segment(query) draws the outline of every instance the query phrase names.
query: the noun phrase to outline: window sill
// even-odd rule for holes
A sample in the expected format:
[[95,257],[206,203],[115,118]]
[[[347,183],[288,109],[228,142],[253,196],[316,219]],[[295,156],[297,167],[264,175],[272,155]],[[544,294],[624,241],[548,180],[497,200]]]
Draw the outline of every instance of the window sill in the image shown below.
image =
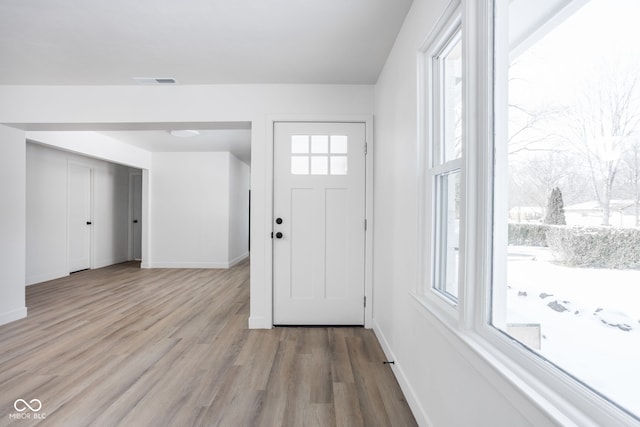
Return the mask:
[[417,309],[427,321],[436,327],[437,332],[481,375],[498,390],[501,390],[496,379],[499,378],[507,385],[515,388],[522,393],[501,393],[505,398],[535,425],[542,425],[551,419],[559,425],[593,427],[605,425],[609,427],[640,425],[637,420],[608,402],[535,355],[529,354],[497,331],[487,326],[482,332],[462,330],[458,327],[456,316],[416,292],[409,292]]
[[410,291],[409,293],[418,306],[420,311],[427,312],[445,326],[454,332],[457,328],[458,320],[458,308],[447,300],[434,292],[434,293],[430,295],[420,294],[414,291]]

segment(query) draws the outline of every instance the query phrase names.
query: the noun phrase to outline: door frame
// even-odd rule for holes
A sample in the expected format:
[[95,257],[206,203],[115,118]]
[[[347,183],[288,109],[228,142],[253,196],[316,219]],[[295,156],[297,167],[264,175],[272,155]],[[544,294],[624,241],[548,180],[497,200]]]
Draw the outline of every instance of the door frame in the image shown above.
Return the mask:
[[273,214],[274,202],[274,131],[275,124],[279,122],[311,122],[334,123],[365,123],[365,138],[367,146],[367,152],[365,158],[365,216],[367,223],[365,234],[365,263],[364,282],[366,303],[364,317],[364,327],[370,330],[373,326],[373,227],[374,222],[373,215],[373,176],[374,154],[373,125],[373,115],[269,115],[267,119],[267,144],[266,169],[267,189],[266,200],[267,206],[265,220],[265,231],[270,234],[266,238],[269,243],[265,245],[266,260],[265,281],[271,292],[270,297],[265,298],[266,308],[266,313],[270,320],[271,327],[273,327],[274,317],[273,305],[274,294],[273,271],[273,241],[270,235],[273,230],[274,218]]

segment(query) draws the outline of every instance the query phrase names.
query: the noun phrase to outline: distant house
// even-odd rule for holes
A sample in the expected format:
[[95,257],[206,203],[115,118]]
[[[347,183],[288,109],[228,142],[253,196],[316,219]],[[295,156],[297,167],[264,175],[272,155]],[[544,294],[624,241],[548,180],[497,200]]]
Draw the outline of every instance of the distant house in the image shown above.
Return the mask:
[[532,206],[517,206],[509,209],[509,220],[515,222],[521,223],[532,222],[541,222],[544,217],[546,212],[546,208],[542,207]]
[[[564,208],[567,225],[588,226],[602,225],[603,211],[598,201],[589,201],[569,206]],[[635,205],[633,200],[611,200],[610,205],[610,225],[618,227],[636,227]]]

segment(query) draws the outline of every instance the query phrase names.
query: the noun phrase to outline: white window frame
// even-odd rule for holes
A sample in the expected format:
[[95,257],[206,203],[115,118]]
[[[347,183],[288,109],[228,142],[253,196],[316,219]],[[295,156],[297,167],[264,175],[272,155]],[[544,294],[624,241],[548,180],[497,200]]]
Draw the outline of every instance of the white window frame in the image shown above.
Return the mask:
[[[478,15],[477,24],[483,45],[479,46],[477,75],[475,79],[479,102],[478,111],[487,113],[478,124],[478,135],[480,139],[475,144],[479,149],[475,156],[475,166],[478,172],[476,194],[478,194],[476,224],[468,224],[470,231],[477,238],[475,251],[477,255],[475,277],[482,278],[476,285],[476,290],[474,331],[480,339],[480,344],[502,363],[509,368],[514,375],[532,388],[532,395],[543,410],[564,424],[622,426],[628,426],[637,423],[629,414],[578,381],[569,374],[556,367],[509,336],[491,325],[491,306],[493,299],[492,281],[501,279],[493,274],[505,273],[496,267],[494,260],[503,248],[494,247],[494,238],[506,242],[506,238],[493,235],[494,208],[504,210],[493,180],[494,173],[499,173],[502,167],[506,167],[506,151],[494,146],[494,138],[506,138],[504,121],[508,119],[506,115],[507,94],[506,84],[496,85],[495,81],[504,83],[508,80],[509,49],[508,42],[499,36],[507,23],[508,0],[482,0],[484,12]],[[568,13],[584,2],[583,0],[561,0],[556,3],[562,5],[549,20]],[[502,112],[499,107],[500,103],[505,106]]]
[[[464,229],[465,155],[465,129],[466,113],[464,101],[462,111],[462,156],[445,162],[443,152],[444,146],[443,111],[442,64],[441,60],[459,40],[462,44],[462,56],[463,76],[465,64],[465,48],[461,0],[456,0],[451,3],[426,40],[418,53],[419,70],[418,74],[419,112],[418,164],[419,176],[418,196],[419,204],[419,242],[418,285],[412,295],[422,306],[431,311],[452,326],[457,323],[459,306],[462,295],[461,281],[464,262]],[[442,247],[436,240],[440,229],[446,225],[436,203],[436,179],[456,172],[460,172],[460,207],[461,211],[459,245],[458,290],[457,300],[435,285],[440,271],[436,264],[439,259],[437,251]],[[462,88],[462,99],[465,100],[465,83],[463,77]]]
[[[462,175],[463,158],[461,153],[460,157],[449,160],[446,159],[447,146],[450,142],[447,137],[447,127],[445,123],[447,119],[445,60],[459,42],[462,46],[462,34],[461,15],[454,15],[447,30],[425,54],[425,61],[429,61],[427,76],[431,89],[428,94],[429,115],[431,120],[428,146],[430,153],[429,166],[427,170],[427,185],[432,185],[432,225],[433,229],[431,289],[451,304],[457,306],[458,302],[457,289],[455,296],[447,290],[448,272],[446,264],[450,263],[448,249],[448,213],[452,210],[444,208],[449,206],[447,199],[449,192],[445,190],[445,181],[451,175],[458,173]],[[462,134],[461,139],[461,151],[464,145],[464,138]],[[461,127],[465,123],[462,117]],[[460,86],[464,86],[463,80]]]
[[[496,122],[507,119],[495,111],[495,104],[507,100],[504,88],[494,86],[495,79],[505,78],[508,68],[508,54],[494,55],[494,49],[508,49],[505,42],[494,37],[494,27],[506,22],[501,14],[510,0],[453,0],[418,53],[418,147],[419,201],[418,278],[416,288],[411,294],[421,307],[437,317],[463,345],[495,369],[493,375],[498,375],[519,389],[535,409],[532,413],[523,408],[523,415],[540,420],[540,412],[560,425],[599,426],[621,426],[640,425],[637,419],[522,345],[514,339],[491,325],[492,283],[494,272],[494,255],[493,216],[495,207],[494,170],[497,161],[501,167],[506,159],[494,151],[494,134],[501,131]],[[430,59],[441,40],[446,40],[458,27],[462,27],[463,53],[463,154],[460,167],[461,171],[460,268],[457,308],[431,289],[433,250],[433,177],[436,170],[430,172],[434,123],[429,94],[433,93]],[[553,20],[586,0],[556,0],[560,5]]]

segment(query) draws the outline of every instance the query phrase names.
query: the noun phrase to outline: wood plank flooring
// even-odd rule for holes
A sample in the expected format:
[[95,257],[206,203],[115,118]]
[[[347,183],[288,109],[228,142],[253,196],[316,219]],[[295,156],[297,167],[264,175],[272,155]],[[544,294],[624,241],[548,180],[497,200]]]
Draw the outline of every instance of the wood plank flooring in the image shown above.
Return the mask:
[[[140,270],[138,263],[127,263],[74,274],[69,277],[27,287],[28,318],[0,327],[0,426],[232,426],[410,426],[416,423],[389,367],[382,364],[384,356],[373,333],[361,328],[278,328],[271,330],[248,330],[249,294],[249,268],[247,261],[229,270],[183,269]],[[41,400],[42,408],[36,415],[28,409],[19,413],[14,407],[16,399]],[[20,414],[31,419],[15,419]]]

